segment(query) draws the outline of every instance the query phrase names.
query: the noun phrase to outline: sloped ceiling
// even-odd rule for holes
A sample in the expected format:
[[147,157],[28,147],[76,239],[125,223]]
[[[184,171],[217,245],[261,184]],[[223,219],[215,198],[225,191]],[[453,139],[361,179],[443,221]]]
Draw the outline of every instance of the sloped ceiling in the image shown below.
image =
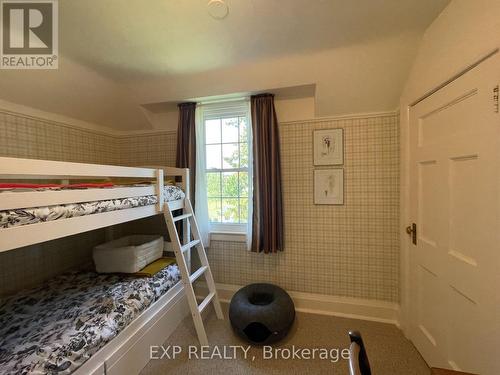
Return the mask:
[[56,71],[0,71],[0,98],[122,130],[152,128],[145,109],[149,103],[171,103],[192,98],[312,84],[316,84],[316,111],[318,116],[392,109],[397,107],[399,96],[423,32],[450,0],[226,0],[230,14],[223,20],[212,19],[207,11],[207,0],[105,0],[65,0],[59,2],[60,69]]

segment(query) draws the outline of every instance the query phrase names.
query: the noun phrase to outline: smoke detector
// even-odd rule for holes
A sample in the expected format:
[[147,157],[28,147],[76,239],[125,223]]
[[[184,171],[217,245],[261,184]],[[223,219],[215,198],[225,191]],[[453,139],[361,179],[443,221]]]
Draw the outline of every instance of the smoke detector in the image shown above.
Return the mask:
[[222,0],[210,0],[207,5],[208,9],[208,12],[212,18],[219,20],[223,19],[228,15],[229,9],[227,4]]

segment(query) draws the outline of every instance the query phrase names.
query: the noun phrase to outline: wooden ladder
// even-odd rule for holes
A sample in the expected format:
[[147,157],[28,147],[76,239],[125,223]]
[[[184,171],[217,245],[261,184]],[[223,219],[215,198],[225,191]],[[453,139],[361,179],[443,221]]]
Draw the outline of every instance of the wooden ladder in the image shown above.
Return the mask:
[[[207,256],[200,235],[197,223],[190,200],[186,198],[184,201],[184,209],[181,215],[174,216],[168,202],[165,202],[164,213],[170,237],[175,254],[178,266],[180,270],[185,291],[200,344],[203,346],[208,346],[208,340],[201,314],[208,306],[212,302],[218,319],[224,319],[220,303],[218,298],[212,273],[208,261]],[[198,304],[193,286],[193,283],[204,274],[208,288],[209,293],[199,305]],[[190,257],[190,250],[196,247],[201,265],[192,275],[185,256]],[[184,234],[183,238],[186,243],[182,245],[175,223],[181,221],[183,222]],[[191,239],[190,232],[192,232],[193,238]]]

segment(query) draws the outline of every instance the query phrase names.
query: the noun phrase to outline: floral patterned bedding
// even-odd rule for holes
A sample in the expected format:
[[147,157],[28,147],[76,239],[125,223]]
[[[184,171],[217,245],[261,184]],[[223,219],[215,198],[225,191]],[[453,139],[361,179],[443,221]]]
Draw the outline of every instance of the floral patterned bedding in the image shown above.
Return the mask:
[[[55,220],[75,217],[105,212],[132,208],[157,204],[157,195],[146,196],[89,202],[77,203],[43,207],[8,210],[0,211],[0,228],[6,228]],[[186,196],[179,187],[172,185],[166,185],[164,188],[165,201],[172,201],[182,199]]]
[[46,285],[18,294],[0,302],[0,374],[42,374],[59,375],[72,373],[128,325],[135,318],[170,289],[180,278],[177,266],[173,265],[164,269],[151,278],[138,278],[115,275],[104,275],[92,273],[70,273],[56,277]]

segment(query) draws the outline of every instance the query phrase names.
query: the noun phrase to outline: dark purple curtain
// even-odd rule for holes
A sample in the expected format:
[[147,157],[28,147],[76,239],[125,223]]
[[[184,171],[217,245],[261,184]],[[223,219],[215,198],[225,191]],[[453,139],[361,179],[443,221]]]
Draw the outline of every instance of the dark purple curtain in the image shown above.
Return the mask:
[[196,103],[190,102],[178,104],[179,112],[179,117],[177,135],[176,168],[190,168],[190,198],[194,208],[195,198],[195,193],[196,169],[196,136],[195,117]]
[[281,175],[279,129],[274,104],[274,95],[269,94],[251,96],[251,106],[253,141],[253,187],[253,191],[252,251],[269,253],[283,250],[284,242]]

